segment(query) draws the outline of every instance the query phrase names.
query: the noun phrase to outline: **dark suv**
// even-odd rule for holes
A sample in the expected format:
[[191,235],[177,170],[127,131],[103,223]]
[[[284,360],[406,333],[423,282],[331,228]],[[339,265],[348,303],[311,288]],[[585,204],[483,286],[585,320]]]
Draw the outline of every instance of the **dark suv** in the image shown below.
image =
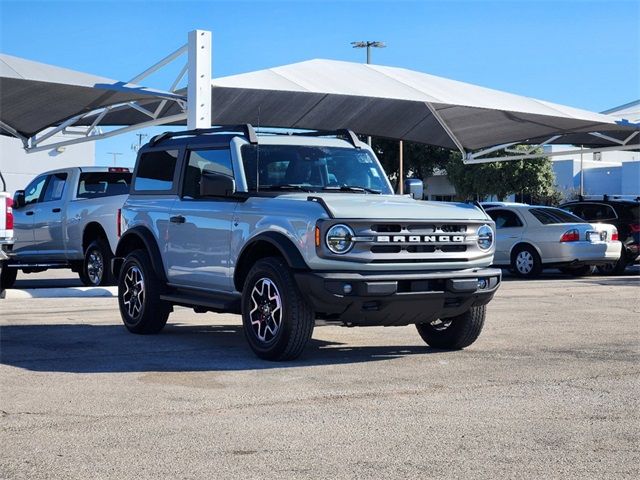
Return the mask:
[[617,228],[623,247],[621,256],[617,263],[599,268],[601,273],[622,274],[627,266],[638,260],[640,253],[640,197],[633,200],[627,200],[605,195],[600,200],[588,199],[583,199],[566,203],[559,207],[567,210],[591,223],[605,223],[612,224]]

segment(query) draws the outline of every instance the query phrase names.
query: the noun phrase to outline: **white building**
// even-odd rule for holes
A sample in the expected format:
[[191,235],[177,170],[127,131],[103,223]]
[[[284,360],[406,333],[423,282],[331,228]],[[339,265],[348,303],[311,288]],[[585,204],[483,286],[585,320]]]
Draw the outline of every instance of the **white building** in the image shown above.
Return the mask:
[[[16,190],[25,188],[30,181],[38,174],[53,169],[75,166],[95,166],[95,142],[87,142],[34,153],[26,153],[20,140],[12,137],[0,136],[0,170],[7,184],[7,191],[12,193]],[[75,134],[71,133],[60,134],[53,135],[50,141],[58,142],[68,140]]]

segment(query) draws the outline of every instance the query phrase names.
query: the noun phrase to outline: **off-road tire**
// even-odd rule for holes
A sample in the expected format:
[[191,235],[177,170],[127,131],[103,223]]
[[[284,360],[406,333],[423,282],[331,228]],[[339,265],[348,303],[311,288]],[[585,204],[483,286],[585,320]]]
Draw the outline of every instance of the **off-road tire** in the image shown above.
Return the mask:
[[[315,322],[314,312],[300,292],[289,268],[281,258],[275,257],[268,257],[258,261],[250,270],[244,283],[242,295],[242,317],[245,336],[251,348],[257,356],[263,359],[278,361],[295,359],[301,354],[312,335]],[[272,295],[277,295],[279,299],[264,306],[270,310],[262,317],[265,324],[259,319],[260,309],[254,311],[254,307],[263,299],[259,292],[264,291],[265,286],[273,288]],[[275,330],[277,310],[271,311],[275,304],[280,305],[280,325]],[[272,326],[275,332],[271,337],[267,338],[268,333],[265,325]],[[264,331],[264,339],[259,338],[262,331]]]
[[18,269],[12,267],[8,267],[3,264],[0,264],[0,291],[11,288],[14,286],[17,277]]
[[473,307],[459,316],[444,319],[440,322],[451,322],[448,327],[443,328],[433,324],[436,322],[420,324],[415,324],[418,332],[424,341],[432,348],[451,350],[458,350],[469,346],[478,338],[482,330],[484,324],[486,313],[486,305]]
[[[100,238],[90,243],[85,252],[84,260],[78,274],[80,279],[85,286],[106,286],[116,284],[111,271],[111,262],[113,255],[109,246],[105,239]],[[101,274],[97,274],[96,261],[102,262]]]
[[[162,283],[153,269],[148,253],[144,250],[135,250],[126,256],[121,269],[118,281],[118,299],[121,316],[125,326],[130,332],[138,334],[154,334],[160,332],[165,325],[171,310],[171,305],[159,298],[162,290]],[[143,293],[141,300],[139,294],[133,295],[134,290],[132,287],[137,284],[139,293],[140,284],[136,282],[137,277],[142,279],[141,289]],[[135,302],[132,309],[131,302]],[[139,308],[134,308],[137,303]]]
[[[530,246],[524,245],[519,247],[518,247],[512,252],[511,259],[511,270],[517,277],[530,279],[538,277],[542,271],[542,262],[539,255],[535,249]],[[530,257],[532,262],[530,270],[526,271],[523,270],[518,267],[518,258],[521,253],[526,254]]]

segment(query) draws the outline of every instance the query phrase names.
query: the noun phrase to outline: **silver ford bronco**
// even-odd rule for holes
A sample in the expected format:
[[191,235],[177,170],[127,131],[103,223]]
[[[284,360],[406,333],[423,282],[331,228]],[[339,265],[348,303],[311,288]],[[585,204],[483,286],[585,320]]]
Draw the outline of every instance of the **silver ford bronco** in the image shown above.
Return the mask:
[[246,340],[259,357],[272,360],[294,359],[301,354],[313,331],[316,318],[352,326],[405,326],[413,323],[428,346],[441,349],[462,349],[476,341],[485,320],[485,305],[491,300],[501,281],[501,270],[488,268],[494,255],[494,223],[478,205],[418,201],[408,196],[396,196],[372,149],[349,131],[284,133],[274,130],[257,132],[249,125],[167,133],[155,137],[139,151],[129,196],[122,209],[120,237],[112,267],[118,282],[119,307],[124,324],[131,332],[144,334],[160,332],[175,304],[201,311],[241,313]]

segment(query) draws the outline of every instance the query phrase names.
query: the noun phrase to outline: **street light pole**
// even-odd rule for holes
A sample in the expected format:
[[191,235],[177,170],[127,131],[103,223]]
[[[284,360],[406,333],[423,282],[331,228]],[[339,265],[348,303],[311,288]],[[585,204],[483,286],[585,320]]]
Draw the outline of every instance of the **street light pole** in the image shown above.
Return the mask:
[[113,155],[113,165],[115,168],[116,164],[116,157],[119,155],[123,155],[123,153],[117,152],[107,152],[107,154],[112,155]]
[[[359,41],[357,42],[351,42],[352,48],[366,48],[366,64],[371,64],[371,48],[386,48],[386,43],[379,41]],[[367,142],[370,147],[372,144],[372,137],[368,135]]]

